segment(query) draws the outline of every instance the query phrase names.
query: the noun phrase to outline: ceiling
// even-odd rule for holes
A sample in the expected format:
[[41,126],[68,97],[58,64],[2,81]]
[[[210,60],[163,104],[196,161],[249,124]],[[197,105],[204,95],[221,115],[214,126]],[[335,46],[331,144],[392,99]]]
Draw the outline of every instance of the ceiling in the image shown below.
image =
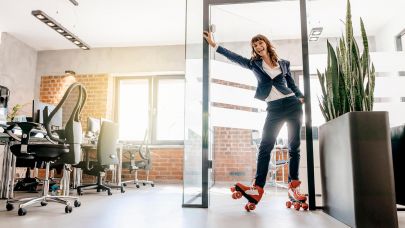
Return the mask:
[[175,44],[184,43],[185,0],[77,0],[79,5],[75,6],[67,0],[0,0],[0,31],[9,33],[30,46],[38,50],[69,49],[79,48],[30,14],[32,10],[41,10],[54,19],[67,29],[80,38],[92,48],[99,47],[116,47]]
[[[31,10],[41,10],[53,18],[85,42],[92,48],[103,47],[117,47],[185,44],[185,22],[186,0],[77,0],[80,6],[75,6],[67,0],[0,0],[0,31],[9,33],[37,50],[76,49],[76,45],[70,42],[31,15]],[[275,2],[216,6],[211,8],[211,19],[221,33],[221,41],[245,41],[257,33],[270,34],[270,39],[288,39],[300,37],[299,1],[277,1]],[[397,14],[401,13],[405,7],[405,0],[386,0],[382,1],[352,0],[352,11],[355,31],[359,29],[359,19],[360,13],[364,21],[369,35],[375,34]],[[338,36],[342,35],[346,3],[342,0],[313,0],[307,2],[307,9],[309,29],[320,26],[324,28],[321,36]],[[383,17],[379,16],[381,9],[384,9]],[[198,29],[201,25],[191,26]]]

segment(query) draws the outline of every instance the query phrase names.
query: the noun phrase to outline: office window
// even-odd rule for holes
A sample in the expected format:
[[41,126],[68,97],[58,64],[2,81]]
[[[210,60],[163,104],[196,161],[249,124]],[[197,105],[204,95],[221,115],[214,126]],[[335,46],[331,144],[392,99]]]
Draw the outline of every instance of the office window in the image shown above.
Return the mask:
[[157,98],[157,107],[156,130],[156,141],[167,140],[183,140],[184,130],[184,79],[162,79],[157,81],[157,89],[158,93]]
[[120,140],[139,142],[143,140],[146,131],[148,128],[148,140],[153,144],[183,144],[184,136],[184,76],[163,76],[159,77],[158,76],[143,78],[118,78],[118,121],[120,124]]
[[396,36],[396,39],[397,51],[405,51],[405,29],[403,30],[399,33],[400,34]]
[[405,33],[401,35],[401,50],[404,51],[405,51]]
[[146,129],[148,129],[150,120],[149,115],[149,111],[150,107],[149,102],[149,79],[138,79],[134,80],[120,80],[119,87],[119,110],[118,121],[120,124],[120,140],[128,140],[141,141],[144,137]]

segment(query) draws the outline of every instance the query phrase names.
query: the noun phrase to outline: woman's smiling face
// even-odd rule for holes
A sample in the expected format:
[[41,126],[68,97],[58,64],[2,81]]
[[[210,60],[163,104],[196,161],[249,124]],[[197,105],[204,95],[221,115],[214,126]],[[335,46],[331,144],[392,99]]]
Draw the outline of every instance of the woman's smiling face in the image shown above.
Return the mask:
[[266,43],[262,40],[259,40],[255,42],[252,45],[252,46],[254,50],[258,55],[262,57],[266,55],[267,53],[267,47]]

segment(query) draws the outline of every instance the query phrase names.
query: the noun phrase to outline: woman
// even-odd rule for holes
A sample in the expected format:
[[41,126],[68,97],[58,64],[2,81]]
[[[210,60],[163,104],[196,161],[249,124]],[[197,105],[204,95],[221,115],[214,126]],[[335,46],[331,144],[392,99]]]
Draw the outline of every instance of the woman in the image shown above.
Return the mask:
[[289,185],[288,194],[291,202],[306,202],[306,196],[300,194],[298,188],[301,182],[299,181],[298,172],[300,157],[300,131],[302,123],[302,103],[304,103],[304,97],[295,84],[289,68],[290,64],[289,61],[279,59],[275,51],[274,47],[266,37],[262,35],[256,35],[251,40],[252,55],[250,59],[244,57],[230,51],[216,44],[212,37],[211,32],[204,31],[204,36],[209,45],[215,48],[216,52],[223,55],[230,60],[245,68],[252,70],[258,81],[255,98],[267,102],[267,115],[263,129],[262,138],[258,153],[257,168],[255,179],[250,187],[239,183],[238,182],[232,190],[240,191],[250,202],[257,204],[260,200],[264,192],[263,188],[265,184],[269,166],[270,154],[274,146],[276,138],[283,124],[287,121],[288,131],[289,167]]

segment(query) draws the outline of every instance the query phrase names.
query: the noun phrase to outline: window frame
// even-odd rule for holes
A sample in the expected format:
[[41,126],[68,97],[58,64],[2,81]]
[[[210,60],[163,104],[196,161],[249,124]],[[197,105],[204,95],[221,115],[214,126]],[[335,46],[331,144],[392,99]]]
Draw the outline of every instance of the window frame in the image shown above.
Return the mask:
[[[148,101],[149,106],[148,115],[149,116],[148,129],[150,129],[148,133],[147,140],[148,144],[157,145],[184,145],[184,135],[182,140],[157,140],[157,120],[158,112],[157,108],[158,102],[158,86],[159,80],[176,79],[182,79],[185,81],[185,74],[174,74],[172,75],[162,75],[140,76],[120,76],[115,78],[115,106],[114,113],[115,121],[119,123],[120,99],[120,82],[127,80],[143,80],[147,79],[149,88]],[[144,140],[124,140],[127,142],[140,144]]]
[[397,51],[405,51],[405,43],[402,42],[403,37],[405,37],[405,29],[403,29],[396,37],[396,43]]

